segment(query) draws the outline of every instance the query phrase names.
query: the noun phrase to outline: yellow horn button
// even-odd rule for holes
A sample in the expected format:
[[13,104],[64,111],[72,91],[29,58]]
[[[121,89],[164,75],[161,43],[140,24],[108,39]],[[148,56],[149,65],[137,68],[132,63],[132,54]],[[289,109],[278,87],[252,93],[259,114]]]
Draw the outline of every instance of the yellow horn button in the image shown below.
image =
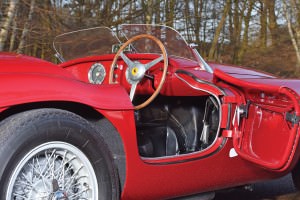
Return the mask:
[[131,72],[133,76],[137,75],[138,71],[138,69],[139,68],[136,67],[132,68]]

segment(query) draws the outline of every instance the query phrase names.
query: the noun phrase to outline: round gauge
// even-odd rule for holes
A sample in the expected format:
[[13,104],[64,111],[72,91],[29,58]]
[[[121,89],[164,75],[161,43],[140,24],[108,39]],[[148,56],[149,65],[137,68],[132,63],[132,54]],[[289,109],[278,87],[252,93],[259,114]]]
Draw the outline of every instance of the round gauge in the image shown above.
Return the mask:
[[88,75],[88,79],[90,83],[95,84],[101,84],[103,81],[106,75],[106,73],[105,69],[103,65],[99,63],[94,63],[96,64],[93,64],[89,70]]

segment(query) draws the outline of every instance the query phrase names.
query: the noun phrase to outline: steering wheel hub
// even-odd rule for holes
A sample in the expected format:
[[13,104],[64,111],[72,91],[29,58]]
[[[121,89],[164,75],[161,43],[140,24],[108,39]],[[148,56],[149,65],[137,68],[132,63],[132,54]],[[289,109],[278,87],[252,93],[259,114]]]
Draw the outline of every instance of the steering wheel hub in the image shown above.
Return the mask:
[[138,62],[134,62],[134,65],[131,67],[130,65],[126,70],[126,80],[129,82],[127,83],[133,84],[138,82],[143,79],[146,71],[146,69],[144,65]]
[[138,69],[139,68],[136,67],[132,68],[131,73],[134,77],[135,76],[138,74]]

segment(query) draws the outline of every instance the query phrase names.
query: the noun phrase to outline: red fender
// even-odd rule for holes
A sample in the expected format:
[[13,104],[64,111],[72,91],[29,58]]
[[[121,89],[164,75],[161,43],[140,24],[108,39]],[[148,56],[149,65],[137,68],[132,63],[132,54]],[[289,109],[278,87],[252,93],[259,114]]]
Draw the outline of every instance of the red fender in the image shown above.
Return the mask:
[[127,93],[124,88],[118,85],[93,85],[88,83],[80,82],[74,79],[69,78],[57,77],[40,74],[25,74],[20,73],[16,74],[0,74],[0,107],[8,107],[12,105],[34,102],[57,101],[67,101],[85,104],[95,108],[109,110],[123,110],[134,109],[130,101]]
[[94,85],[78,81],[71,73],[52,63],[32,57],[7,53],[0,53],[0,107],[8,107],[12,105],[35,102],[48,101],[67,101],[85,104],[98,109],[113,110],[124,110],[133,109],[132,103],[130,101],[128,94],[125,89],[118,85]]

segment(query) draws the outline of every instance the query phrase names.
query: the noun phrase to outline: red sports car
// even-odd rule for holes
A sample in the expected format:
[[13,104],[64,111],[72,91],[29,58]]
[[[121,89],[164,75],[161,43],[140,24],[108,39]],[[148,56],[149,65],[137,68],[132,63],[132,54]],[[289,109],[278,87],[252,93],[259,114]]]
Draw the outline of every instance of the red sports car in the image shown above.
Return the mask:
[[58,65],[28,56],[8,53],[0,53],[0,199],[32,199],[36,200],[63,199],[87,199],[91,200],[104,199],[166,199],[214,191],[283,176],[292,171],[295,184],[300,185],[300,168],[297,164],[299,159],[300,81],[280,79],[268,74],[241,68],[205,62],[201,57],[193,44],[189,45],[177,31],[169,27],[157,25],[130,25],[126,24],[114,29],[100,27],[72,32],[58,36],[54,42],[57,57],[62,63]]

